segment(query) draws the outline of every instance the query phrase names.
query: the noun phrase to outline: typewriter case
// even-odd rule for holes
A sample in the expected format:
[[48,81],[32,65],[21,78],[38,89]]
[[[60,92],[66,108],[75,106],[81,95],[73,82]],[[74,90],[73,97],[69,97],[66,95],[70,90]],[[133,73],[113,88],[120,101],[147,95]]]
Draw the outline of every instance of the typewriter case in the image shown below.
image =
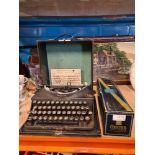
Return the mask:
[[[89,98],[89,95],[90,95],[91,100],[93,100],[94,112],[94,127],[89,130],[75,130],[75,131],[70,129],[64,130],[54,129],[47,133],[43,131],[44,130],[34,133],[36,132],[30,131],[27,132],[24,127],[24,125],[22,129],[21,128],[22,134],[43,135],[50,135],[59,136],[63,135],[70,136],[100,136],[101,132],[100,133],[100,128],[98,120],[98,115],[96,105],[93,88],[93,68],[92,51],[93,47],[92,45],[92,41],[86,41],[88,40],[83,41],[77,40],[66,41],[66,40],[61,41],[51,40],[45,40],[41,41],[38,41],[37,47],[38,47],[39,58],[40,64],[40,68],[42,80],[43,85],[47,87],[51,90],[55,89],[58,90],[71,88],[76,89],[85,87],[86,89],[83,90],[82,93],[75,92],[74,95],[61,95],[55,95],[57,99],[63,100],[65,99],[69,100],[75,97],[75,99],[84,97],[84,98]],[[51,74],[51,69],[62,69],[81,70],[81,84],[79,85],[72,85],[72,83],[68,83],[61,85],[57,85],[53,84]],[[41,90],[38,90],[37,95],[32,96],[32,100],[37,98],[41,98],[39,96],[50,97],[50,92],[46,91],[43,87]],[[89,94],[85,97],[85,95]],[[66,124],[66,128],[68,128],[67,126]]]

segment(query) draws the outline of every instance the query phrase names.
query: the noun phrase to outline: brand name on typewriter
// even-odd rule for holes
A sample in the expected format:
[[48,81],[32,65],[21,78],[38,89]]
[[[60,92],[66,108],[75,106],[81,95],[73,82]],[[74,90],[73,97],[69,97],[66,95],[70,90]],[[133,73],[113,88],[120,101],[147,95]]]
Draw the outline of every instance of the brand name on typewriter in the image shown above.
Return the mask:
[[111,124],[110,127],[110,131],[119,132],[126,132],[127,131],[127,127],[125,126],[120,125],[122,126],[120,126]]

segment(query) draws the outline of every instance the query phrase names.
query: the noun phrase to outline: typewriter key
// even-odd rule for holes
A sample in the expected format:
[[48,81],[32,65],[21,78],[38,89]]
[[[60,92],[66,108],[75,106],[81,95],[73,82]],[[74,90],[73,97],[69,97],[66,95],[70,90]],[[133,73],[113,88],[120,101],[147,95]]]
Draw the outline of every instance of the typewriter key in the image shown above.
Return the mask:
[[38,101],[37,103],[38,105],[41,104],[41,101]]
[[50,114],[53,112],[49,111],[46,113],[50,115]]
[[38,117],[37,116],[33,116],[33,120],[37,120]]
[[32,114],[37,114],[37,111],[32,111]]
[[56,110],[56,106],[52,106],[53,111],[55,108]]
[[62,108],[59,106],[57,106],[57,109],[60,110]]
[[49,106],[46,108],[50,110],[51,108],[51,106]]
[[61,111],[57,111],[57,114],[60,115],[61,113]]
[[42,110],[42,106],[38,106],[39,111],[41,108]]
[[57,116],[53,116],[55,117],[52,119],[56,121],[58,118]]
[[62,114],[65,115],[66,113],[66,111],[62,111]]
[[94,113],[91,111],[89,111],[88,114],[91,115]]
[[82,103],[82,101],[79,101],[80,106]]
[[74,120],[74,116],[70,116],[69,119],[70,121]]
[[69,106],[65,107],[69,110],[71,107]]
[[33,100],[32,103],[34,103],[34,104],[38,102],[35,100]]
[[48,117],[46,116],[44,116],[43,119],[44,120],[46,121]]
[[87,112],[86,111],[82,111],[82,115],[85,115]]
[[86,108],[83,106],[81,106],[81,110],[84,110]]
[[42,111],[42,114],[45,115],[46,113],[46,111]]
[[58,117],[59,121],[60,121],[64,118],[61,116]]
[[72,114],[75,115],[76,113],[76,111],[72,111]]
[[56,113],[56,111],[52,111],[52,114],[55,115]]
[[75,121],[78,121],[79,119],[79,117],[77,116],[75,116]]
[[73,101],[70,101],[71,106],[73,103]]
[[68,101],[65,101],[65,104],[68,104]]
[[64,104],[64,101],[60,101],[60,104]]
[[43,108],[45,111],[46,107],[47,106],[43,106],[42,110]]
[[47,101],[46,104],[50,104],[50,101]]
[[42,120],[42,116],[39,116],[38,120],[41,121]]
[[87,102],[88,101],[83,101],[83,105],[84,103],[86,106]]
[[37,115],[38,114],[39,116],[42,112],[43,111],[38,111]]
[[70,115],[71,113],[71,111],[67,111],[67,115]]
[[71,109],[74,110],[75,108],[75,106],[71,106]]
[[77,111],[77,114],[80,115],[81,113],[81,111]]
[[62,108],[64,111],[65,107],[66,106],[62,106],[61,110]]
[[87,115],[85,118],[86,121],[89,121],[90,119],[89,115],[88,117]]
[[64,119],[65,121],[68,120],[68,116],[65,116]]
[[45,103],[45,101],[42,101],[43,106]]
[[56,104],[59,104],[59,101],[56,101]]
[[54,101],[51,101],[52,106],[54,103]]
[[77,104],[78,102],[79,101],[74,101],[74,104]]
[[84,119],[84,117],[82,116],[80,116],[80,120],[83,121]]
[[76,106],[76,109],[79,110],[80,108],[80,106]]
[[88,110],[89,108],[89,106],[86,106],[85,109]]
[[30,115],[27,120],[31,121],[32,119],[32,117]]
[[33,109],[37,109],[38,106],[34,106]]
[[50,122],[52,120],[52,116],[49,116],[48,119]]

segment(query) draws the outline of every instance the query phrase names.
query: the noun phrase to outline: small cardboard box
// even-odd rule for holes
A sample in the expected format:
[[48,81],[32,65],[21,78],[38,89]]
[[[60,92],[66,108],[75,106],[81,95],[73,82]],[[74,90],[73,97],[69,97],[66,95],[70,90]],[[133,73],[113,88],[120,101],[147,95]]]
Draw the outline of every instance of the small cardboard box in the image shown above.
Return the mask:
[[106,135],[125,136],[130,136],[131,134],[132,125],[133,123],[134,113],[132,109],[123,96],[120,91],[114,83],[110,80],[102,78],[99,78],[97,82],[98,87],[99,99],[100,108],[102,120],[103,130],[103,134]]

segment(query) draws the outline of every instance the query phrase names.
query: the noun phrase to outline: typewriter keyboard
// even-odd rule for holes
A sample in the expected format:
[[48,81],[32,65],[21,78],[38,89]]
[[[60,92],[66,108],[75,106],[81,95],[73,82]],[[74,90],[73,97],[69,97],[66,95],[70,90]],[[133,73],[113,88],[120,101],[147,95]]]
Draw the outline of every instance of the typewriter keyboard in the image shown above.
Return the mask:
[[69,100],[71,101],[65,100],[60,100],[62,101],[54,100],[32,100],[32,104],[31,111],[28,118],[26,123],[25,128],[32,130],[36,130],[43,129],[45,130],[56,129],[75,130],[88,130],[93,128],[94,126],[94,109],[93,105],[94,101],[88,99],[87,101],[85,100]]

